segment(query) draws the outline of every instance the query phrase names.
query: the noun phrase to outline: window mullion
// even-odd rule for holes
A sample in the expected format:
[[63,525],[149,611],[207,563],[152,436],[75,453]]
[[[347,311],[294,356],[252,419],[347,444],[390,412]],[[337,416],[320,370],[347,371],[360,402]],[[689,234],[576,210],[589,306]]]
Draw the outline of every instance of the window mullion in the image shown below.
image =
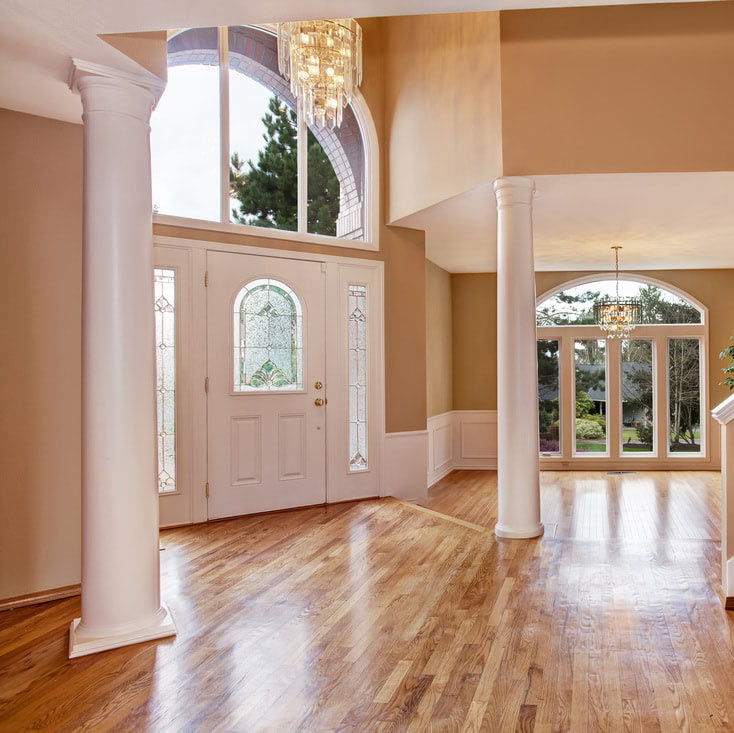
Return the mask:
[[230,220],[230,197],[229,193],[230,187],[229,173],[230,143],[230,136],[229,123],[230,119],[229,108],[229,74],[228,27],[219,27],[219,68],[220,146],[220,221],[227,224]]
[[298,189],[298,233],[306,233],[308,228],[307,219],[308,169],[308,132],[306,124],[299,109],[297,115],[297,167]]

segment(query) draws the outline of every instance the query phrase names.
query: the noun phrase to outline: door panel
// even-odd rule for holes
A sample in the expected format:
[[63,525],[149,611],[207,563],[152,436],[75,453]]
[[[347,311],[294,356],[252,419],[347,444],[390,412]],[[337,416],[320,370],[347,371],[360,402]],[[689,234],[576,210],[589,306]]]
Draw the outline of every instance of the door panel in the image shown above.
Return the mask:
[[315,389],[316,382],[325,383],[325,276],[321,263],[209,251],[207,258],[209,285],[207,292],[208,417],[209,519],[322,503],[326,502],[325,465],[326,388]]

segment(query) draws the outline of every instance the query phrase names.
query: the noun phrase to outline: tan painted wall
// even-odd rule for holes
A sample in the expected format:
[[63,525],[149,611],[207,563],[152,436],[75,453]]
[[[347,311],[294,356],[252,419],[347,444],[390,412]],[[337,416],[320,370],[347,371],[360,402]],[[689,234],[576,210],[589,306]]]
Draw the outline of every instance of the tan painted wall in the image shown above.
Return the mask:
[[390,162],[388,221],[394,221],[494,179],[501,174],[501,141],[499,15],[495,12],[395,17],[384,19],[385,35],[385,113],[386,135]]
[[426,258],[426,355],[427,411],[428,417],[453,410],[453,362],[452,309],[451,275]]
[[[454,409],[496,409],[497,402],[496,387],[496,273],[451,275],[452,285],[454,336]],[[720,386],[723,376],[720,370],[723,365],[718,356],[734,332],[734,270],[669,270],[665,271],[646,271],[637,273],[662,281],[687,292],[709,308],[709,374],[710,408],[731,394],[727,388]],[[538,296],[556,286],[591,273],[587,272],[538,272],[535,277]],[[609,272],[599,273],[599,276],[608,278]]]
[[713,171],[734,169],[734,138],[731,130],[734,117],[734,90],[731,81],[734,64],[734,2],[709,2],[505,11],[501,12],[502,111],[504,175],[634,172]]
[[100,34],[100,38],[135,61],[143,67],[163,80],[167,80],[167,31],[152,31],[150,32],[143,32],[112,34]]
[[496,307],[497,293],[496,273],[451,274],[453,313],[453,363],[454,393],[453,408],[457,410],[495,410],[497,405],[497,365],[496,361],[497,323]]
[[82,130],[80,126],[0,109],[0,159],[4,171],[0,177],[0,247],[2,251],[0,310],[3,356],[0,362],[0,477],[0,599],[80,582],[81,430],[81,302]]

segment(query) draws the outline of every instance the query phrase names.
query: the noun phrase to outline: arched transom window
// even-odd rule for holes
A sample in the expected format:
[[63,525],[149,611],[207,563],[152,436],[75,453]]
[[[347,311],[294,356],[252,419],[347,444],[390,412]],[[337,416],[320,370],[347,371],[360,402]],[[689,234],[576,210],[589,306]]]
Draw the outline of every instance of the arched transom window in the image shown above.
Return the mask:
[[233,316],[234,336],[234,391],[274,391],[301,390],[303,386],[303,327],[301,302],[292,289],[280,281],[268,278],[251,281],[240,290],[235,299]]
[[277,41],[274,34],[260,28],[238,26],[226,28],[196,28],[179,32],[168,40],[168,85],[151,119],[152,182],[154,213],[353,240],[366,240],[366,151],[361,124],[351,106],[345,110],[342,126],[334,130],[309,128],[300,117],[288,83],[277,71]]
[[536,308],[539,412],[539,447],[542,456],[567,461],[598,459],[614,461],[688,459],[706,458],[705,311],[689,299],[658,284],[644,281],[620,280],[619,296],[636,297],[642,302],[642,321],[625,340],[608,340],[593,319],[593,304],[598,298],[616,293],[615,280],[599,280],[569,285],[542,298]]

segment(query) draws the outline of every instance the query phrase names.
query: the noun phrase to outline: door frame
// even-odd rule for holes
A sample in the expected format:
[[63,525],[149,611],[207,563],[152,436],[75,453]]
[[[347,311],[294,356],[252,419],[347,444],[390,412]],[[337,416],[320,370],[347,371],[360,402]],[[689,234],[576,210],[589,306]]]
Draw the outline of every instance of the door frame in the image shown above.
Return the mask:
[[[207,326],[206,255],[208,251],[234,253],[279,259],[304,260],[322,263],[326,273],[326,383],[329,402],[326,412],[327,449],[326,460],[326,502],[332,503],[384,495],[385,387],[384,314],[384,263],[380,260],[283,250],[243,244],[229,244],[154,234],[153,249],[164,248],[168,251],[186,251],[188,257],[188,273],[183,272],[182,281],[190,290],[183,294],[189,307],[177,322],[178,332],[186,340],[187,348],[181,352],[182,368],[188,378],[179,387],[182,394],[177,424],[177,433],[190,435],[191,518],[189,523],[208,522],[206,489],[208,470],[207,441],[207,399],[205,388],[207,373]],[[348,472],[348,442],[336,440],[332,436],[348,436],[347,363],[346,349],[348,329],[345,287],[346,283],[365,284],[370,289],[369,304],[369,413],[372,424],[369,441],[369,467],[368,471]],[[160,502],[168,498],[161,494]]]

